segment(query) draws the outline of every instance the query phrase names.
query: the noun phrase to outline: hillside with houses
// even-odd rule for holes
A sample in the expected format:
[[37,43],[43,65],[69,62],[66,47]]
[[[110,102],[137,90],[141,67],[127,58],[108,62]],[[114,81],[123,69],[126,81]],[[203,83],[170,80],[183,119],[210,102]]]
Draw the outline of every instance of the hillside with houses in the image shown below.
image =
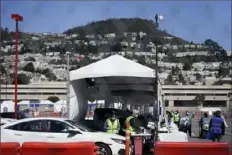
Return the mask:
[[[115,54],[122,55],[127,58],[155,69],[155,55],[158,51],[158,68],[161,80],[163,84],[203,85],[207,85],[227,83],[231,83],[232,71],[231,52],[225,50],[216,42],[210,39],[205,40],[203,43],[195,43],[192,41],[187,41],[181,38],[174,36],[163,30],[156,28],[153,22],[148,20],[136,18],[124,19],[110,19],[103,21],[92,22],[84,26],[77,27],[66,30],[62,33],[58,34],[49,33],[32,33],[20,32],[19,51],[20,52],[19,59],[19,84],[26,84],[37,81],[66,81],[67,73],[67,59],[66,52],[71,52],[70,58],[71,70],[77,69],[81,67]],[[2,44],[0,51],[2,52],[0,68],[2,83],[13,83],[14,55],[14,33],[9,31],[8,28],[2,28],[1,38]]]

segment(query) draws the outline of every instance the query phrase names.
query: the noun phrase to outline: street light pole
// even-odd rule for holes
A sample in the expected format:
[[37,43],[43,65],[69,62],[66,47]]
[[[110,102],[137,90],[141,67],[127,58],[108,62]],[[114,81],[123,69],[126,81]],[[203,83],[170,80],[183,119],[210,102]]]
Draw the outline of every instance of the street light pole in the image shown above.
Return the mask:
[[70,70],[69,67],[70,69],[69,65],[70,64],[69,60],[70,62],[69,58],[70,60],[69,54],[70,56],[70,52],[66,52],[67,56],[67,106],[68,120],[70,117],[70,80],[69,71]]
[[11,17],[14,21],[15,19],[16,24],[15,35],[15,78],[14,76],[15,80],[14,78],[15,90],[14,88],[15,97],[14,95],[15,101],[15,108],[14,106],[15,112],[15,119],[17,119],[17,110],[18,112],[17,103],[18,98],[17,94],[18,80],[18,42],[19,36],[18,23],[19,21],[23,21],[23,17],[18,14],[11,14]]

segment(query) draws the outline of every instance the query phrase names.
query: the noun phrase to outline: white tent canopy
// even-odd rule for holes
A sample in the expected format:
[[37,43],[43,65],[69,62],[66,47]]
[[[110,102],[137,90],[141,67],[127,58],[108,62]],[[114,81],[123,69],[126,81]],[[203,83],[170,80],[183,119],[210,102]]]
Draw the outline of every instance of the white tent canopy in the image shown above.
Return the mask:
[[15,103],[11,100],[9,101],[3,101],[1,104],[1,112],[14,112],[15,111],[14,108]]
[[16,104],[21,105],[29,105],[30,104],[30,100],[25,100],[21,101],[18,103]]
[[96,62],[76,70],[71,71],[70,74],[70,79],[71,81],[81,79],[95,77],[93,78],[102,77],[116,76],[118,77],[122,76],[139,77],[155,78],[154,71],[154,70],[148,67],[142,65],[131,60],[127,59],[122,56],[118,55],[114,55],[104,59]]
[[[128,102],[133,98],[137,96],[141,99],[141,97],[137,94],[144,95],[141,92],[153,92],[154,88],[153,89],[153,84],[155,76],[154,74],[154,70],[148,67],[142,65],[131,60],[127,59],[122,56],[118,55],[114,55],[109,57],[86,66],[70,72],[70,79],[71,83],[70,88],[70,119],[76,120],[84,118],[87,110],[88,104],[87,99],[90,94],[94,94],[99,97],[101,96],[103,98],[97,98],[100,100],[108,100],[107,105],[109,105],[111,99],[115,96],[124,96],[125,100],[128,100]],[[95,85],[93,89],[89,89],[88,84],[85,79],[89,78],[94,78]],[[133,91],[138,93],[133,95],[127,92],[128,88]],[[151,96],[152,100],[155,98]],[[120,85],[116,84],[120,82]],[[146,95],[150,97],[150,94]],[[133,103],[132,101],[129,103]]]
[[55,103],[54,104],[54,112],[67,112],[67,101],[65,100],[60,100]]
[[48,104],[53,105],[54,103],[48,100],[41,100],[39,104],[46,104],[47,105]]

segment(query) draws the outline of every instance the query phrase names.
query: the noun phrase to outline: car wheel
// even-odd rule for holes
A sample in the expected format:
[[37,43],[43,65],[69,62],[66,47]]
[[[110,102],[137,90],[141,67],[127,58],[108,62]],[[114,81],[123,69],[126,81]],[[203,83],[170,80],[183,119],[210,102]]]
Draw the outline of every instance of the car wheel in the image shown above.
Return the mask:
[[96,144],[99,148],[99,155],[112,155],[110,148],[105,144],[100,143],[96,143]]

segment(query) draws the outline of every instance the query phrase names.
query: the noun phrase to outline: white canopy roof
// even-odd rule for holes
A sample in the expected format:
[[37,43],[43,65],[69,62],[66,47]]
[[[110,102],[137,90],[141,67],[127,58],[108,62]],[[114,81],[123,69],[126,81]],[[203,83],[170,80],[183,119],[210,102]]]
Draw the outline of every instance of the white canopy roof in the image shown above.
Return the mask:
[[221,108],[211,107],[207,107],[205,108],[201,108],[200,111],[203,112],[212,112],[221,111]]
[[66,105],[67,104],[67,100],[60,100],[56,102],[53,104],[60,105]]
[[71,71],[70,74],[70,79],[71,81],[80,79],[96,77],[101,77],[118,76],[137,77],[155,78],[154,77],[154,70],[148,67],[142,65],[131,60],[127,59],[122,56],[118,55],[114,55],[107,58],[91,64],[76,70]]
[[54,104],[54,103],[48,100],[42,100],[41,99],[40,104]]
[[61,112],[63,107],[66,112],[67,108],[67,101],[65,100],[60,100],[55,103],[54,104],[54,112]]
[[14,112],[14,105],[15,103],[11,100],[9,101],[3,101],[1,104],[1,112],[5,112],[4,111],[5,108],[6,112]]
[[17,103],[18,105],[25,104],[23,105],[27,104],[30,104],[30,100],[22,100],[24,101],[19,101],[21,102]]
[[48,100],[39,100],[38,102],[34,102],[29,100],[23,100],[20,102],[16,104],[20,104],[18,105],[27,104],[54,104],[54,103]]

